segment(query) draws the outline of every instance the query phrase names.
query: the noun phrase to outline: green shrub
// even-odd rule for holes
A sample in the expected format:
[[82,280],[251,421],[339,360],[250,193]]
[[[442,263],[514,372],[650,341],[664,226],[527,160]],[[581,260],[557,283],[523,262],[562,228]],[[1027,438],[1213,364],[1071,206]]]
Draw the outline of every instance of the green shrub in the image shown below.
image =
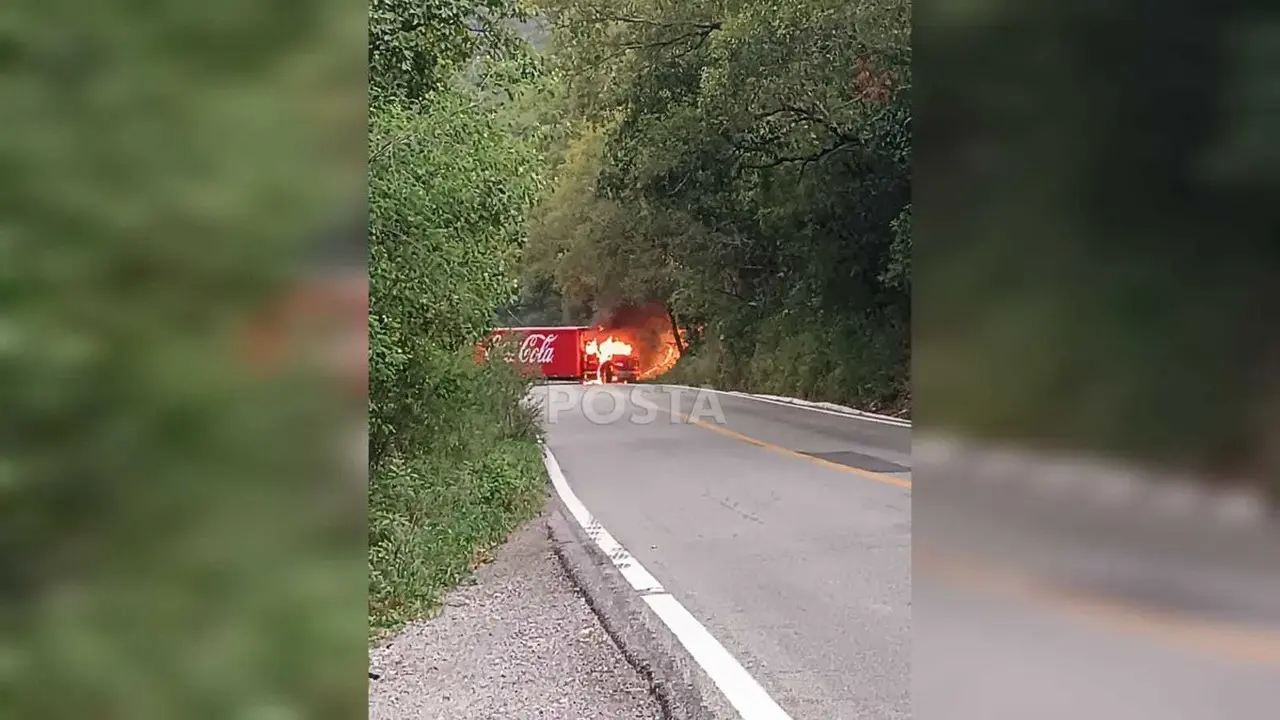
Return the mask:
[[656,381],[717,387],[845,404],[873,411],[902,414],[909,412],[909,334],[904,327],[888,322],[872,323],[858,317],[823,326],[816,318],[788,312],[768,319],[742,335],[755,341],[749,354],[732,354],[720,340],[712,338],[681,359],[674,370]]
[[370,117],[370,357],[369,620],[373,636],[431,612],[443,592],[463,578],[479,554],[536,511],[546,482],[537,442],[536,416],[521,405],[530,384],[504,363],[477,365],[473,349],[488,331],[495,309],[515,296],[514,262],[524,238],[524,217],[537,189],[533,155],[465,90],[439,89],[419,104],[376,102]]

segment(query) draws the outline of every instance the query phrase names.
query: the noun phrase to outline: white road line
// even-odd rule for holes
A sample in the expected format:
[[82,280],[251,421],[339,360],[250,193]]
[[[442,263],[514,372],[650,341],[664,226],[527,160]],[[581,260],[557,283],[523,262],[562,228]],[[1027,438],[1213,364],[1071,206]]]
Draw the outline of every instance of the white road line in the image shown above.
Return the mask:
[[812,410],[904,427],[911,427],[911,420],[875,413],[833,403],[817,402],[782,396],[752,393],[740,391],[728,391],[733,394],[747,398],[789,406],[806,408]]
[[543,446],[544,464],[559,496],[579,524],[613,562],[635,590],[641,593],[645,602],[670,630],[721,691],[743,720],[793,720],[706,628],[647,571],[589,512],[572,490],[550,449]]
[[855,410],[841,411],[823,407],[803,401],[786,401],[749,393],[671,384],[664,386],[689,390],[709,392],[752,400],[787,407],[812,411],[850,419],[860,420],[909,429],[913,427],[911,422],[898,418]]

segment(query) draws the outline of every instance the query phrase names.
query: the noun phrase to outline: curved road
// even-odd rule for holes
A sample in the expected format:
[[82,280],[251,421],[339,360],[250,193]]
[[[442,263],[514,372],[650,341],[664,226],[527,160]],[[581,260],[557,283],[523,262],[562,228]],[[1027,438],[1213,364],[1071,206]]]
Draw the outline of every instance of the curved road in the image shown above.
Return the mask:
[[791,717],[836,720],[910,717],[911,589],[910,429],[752,399],[658,386],[549,386],[545,391],[547,443],[574,493],[605,528],[688,609]]
[[[1274,717],[1280,704],[1280,540],[1272,530],[1214,532],[1195,524],[1158,521],[1117,507],[1105,512],[1077,502],[987,489],[937,470],[912,478],[909,427],[733,395],[653,386],[552,386],[543,390],[549,446],[574,493],[602,525],[703,625],[793,720],[895,719],[915,716],[924,720],[1116,720]],[[925,502],[914,510],[914,543],[912,492],[923,491]]]

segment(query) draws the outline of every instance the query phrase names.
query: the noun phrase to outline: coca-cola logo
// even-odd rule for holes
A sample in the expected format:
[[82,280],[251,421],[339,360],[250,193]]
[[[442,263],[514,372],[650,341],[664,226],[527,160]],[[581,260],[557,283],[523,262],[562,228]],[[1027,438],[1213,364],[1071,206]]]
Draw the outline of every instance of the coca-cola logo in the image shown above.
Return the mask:
[[525,337],[518,351],[518,359],[520,363],[541,364],[547,364],[554,362],[555,349],[554,342],[555,334],[531,333]]

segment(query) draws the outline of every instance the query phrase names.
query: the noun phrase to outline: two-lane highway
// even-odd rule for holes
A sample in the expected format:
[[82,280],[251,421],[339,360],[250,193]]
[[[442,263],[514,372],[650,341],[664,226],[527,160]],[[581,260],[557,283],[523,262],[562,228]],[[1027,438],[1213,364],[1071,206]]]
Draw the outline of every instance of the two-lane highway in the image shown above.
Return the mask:
[[661,386],[552,386],[541,389],[549,447],[570,487],[590,512],[736,660],[789,716],[797,720],[891,719],[910,717],[911,645],[911,522],[909,426],[725,394]]
[[[666,387],[559,387],[542,389],[550,447],[575,497],[727,651],[728,662],[749,675],[778,708],[743,717],[813,720],[920,718],[924,720],[1007,720],[1066,718],[1187,720],[1273,717],[1280,702],[1280,539],[1273,528],[1212,530],[1200,521],[1172,522],[1125,506],[989,489],[932,466],[913,479],[909,426],[755,398]],[[925,496],[912,522],[912,492],[922,488]],[[758,707],[762,696],[756,693],[736,705]]]

